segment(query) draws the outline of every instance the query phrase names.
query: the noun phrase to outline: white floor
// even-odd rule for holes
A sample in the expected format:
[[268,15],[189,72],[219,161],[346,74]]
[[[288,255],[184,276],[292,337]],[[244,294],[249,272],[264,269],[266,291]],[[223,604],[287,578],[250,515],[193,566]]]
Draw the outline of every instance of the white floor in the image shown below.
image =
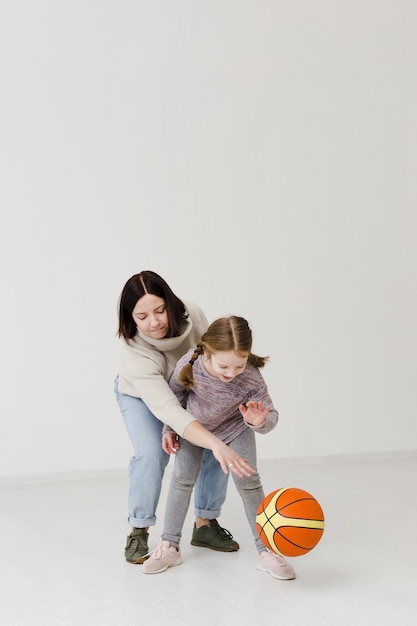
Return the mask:
[[[126,477],[103,478],[0,486],[0,626],[136,626],[140,624],[200,626],[243,624],[297,626],[415,626],[417,622],[417,456],[364,461],[305,464],[259,463],[266,493],[283,486],[301,487],[316,496],[325,512],[326,526],[322,540],[309,554],[291,560],[298,574],[295,581],[279,581],[255,569],[256,554],[241,502],[231,480],[227,500],[220,521],[241,544],[238,553],[225,554],[190,546],[192,511],[186,523],[182,545],[183,564],[158,575],[143,575],[140,567],[124,562],[123,549],[128,528],[125,519]],[[165,485],[160,507],[158,524],[151,531],[151,547],[158,541],[162,523]]]

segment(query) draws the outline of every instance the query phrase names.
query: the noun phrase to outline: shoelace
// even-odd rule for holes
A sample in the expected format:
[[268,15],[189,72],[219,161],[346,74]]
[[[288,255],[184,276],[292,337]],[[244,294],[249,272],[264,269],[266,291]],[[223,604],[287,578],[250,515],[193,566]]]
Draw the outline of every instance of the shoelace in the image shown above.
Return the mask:
[[163,550],[161,548],[157,548],[152,554],[153,558],[158,559],[162,558],[163,556]]
[[166,547],[161,545],[156,548],[153,553],[149,553],[156,559],[159,559],[164,557],[165,555],[169,553],[169,550],[171,546]]
[[233,539],[233,537],[231,533],[226,529],[221,527],[218,527],[217,530],[218,534],[223,538],[228,539]]
[[134,544],[134,549],[136,550],[139,548],[147,548],[147,544],[146,540],[142,537],[138,535],[136,535],[132,537],[130,541],[130,545]]
[[267,556],[263,558],[271,558],[278,562],[280,564],[279,565],[283,566],[287,565],[287,563],[285,559],[279,555],[275,553],[268,551],[265,553]]

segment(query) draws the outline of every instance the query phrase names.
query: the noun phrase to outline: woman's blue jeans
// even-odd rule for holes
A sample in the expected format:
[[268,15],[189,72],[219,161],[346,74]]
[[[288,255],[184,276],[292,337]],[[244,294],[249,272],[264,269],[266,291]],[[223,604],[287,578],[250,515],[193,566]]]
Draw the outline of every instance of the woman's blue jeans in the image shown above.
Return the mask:
[[[164,473],[169,460],[169,455],[162,450],[161,436],[163,424],[151,412],[140,398],[118,393],[118,377],[114,385],[114,393],[121,412],[133,447],[134,453],[129,462],[128,513],[128,522],[131,526],[140,528],[155,525],[156,521],[156,512],[159,500]],[[195,515],[204,519],[217,519],[220,515],[221,509],[226,497],[228,475],[223,472],[220,465],[210,450],[206,450],[204,454],[201,469],[194,490]]]

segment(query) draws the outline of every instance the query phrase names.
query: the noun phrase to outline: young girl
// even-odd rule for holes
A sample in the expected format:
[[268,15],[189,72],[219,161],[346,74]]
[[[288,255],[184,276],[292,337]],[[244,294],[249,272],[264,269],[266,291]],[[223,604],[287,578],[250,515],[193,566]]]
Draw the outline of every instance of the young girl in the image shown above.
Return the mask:
[[[231,316],[217,320],[208,327],[197,346],[178,361],[169,383],[180,401],[203,425],[247,461],[251,467],[256,468],[256,452],[255,433],[267,433],[277,425],[278,413],[273,406],[266,384],[259,370],[265,365],[267,357],[259,357],[251,352],[252,334],[246,320],[240,317]],[[163,449],[168,453],[176,454],[174,469],[167,500],[162,540],[143,567],[143,572],[149,574],[163,572],[170,566],[179,565],[182,561],[179,547],[183,524],[187,513],[191,495],[199,471],[204,449],[191,444],[179,437],[180,445],[178,451],[175,446],[177,435],[165,425],[163,437]],[[242,499],[258,553],[257,568],[279,579],[295,579],[295,572],[284,558],[266,549],[256,530],[256,515],[258,506],[265,496],[259,473],[248,476],[233,476],[238,491]]]

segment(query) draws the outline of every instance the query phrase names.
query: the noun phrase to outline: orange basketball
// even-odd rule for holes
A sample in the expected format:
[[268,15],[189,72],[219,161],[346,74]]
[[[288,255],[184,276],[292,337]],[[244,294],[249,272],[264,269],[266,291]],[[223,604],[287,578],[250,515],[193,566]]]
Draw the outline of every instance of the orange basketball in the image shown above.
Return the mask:
[[311,494],[299,488],[282,488],[272,492],[264,498],[258,508],[256,518],[256,525],[259,536],[266,547],[278,554],[290,557],[304,555],[313,549],[321,539],[324,529],[324,515],[321,506]]

